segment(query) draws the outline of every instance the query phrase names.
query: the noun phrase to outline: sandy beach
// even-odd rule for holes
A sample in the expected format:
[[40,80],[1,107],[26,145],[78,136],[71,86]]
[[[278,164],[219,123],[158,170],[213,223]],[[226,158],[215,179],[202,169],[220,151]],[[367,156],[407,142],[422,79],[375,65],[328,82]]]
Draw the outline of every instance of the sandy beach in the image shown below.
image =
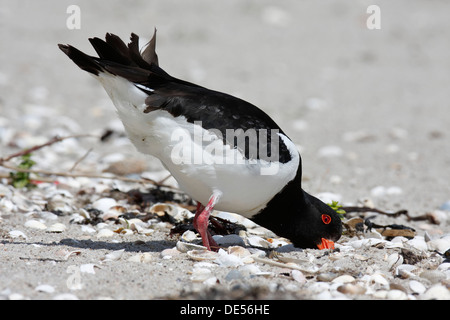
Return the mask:
[[[33,153],[34,169],[52,172],[72,172],[75,177],[41,175],[43,182],[33,189],[17,189],[10,185],[9,168],[0,166],[0,299],[166,299],[170,298],[217,299],[449,299],[450,267],[442,255],[450,246],[450,149],[449,74],[450,3],[443,1],[326,1],[321,5],[313,1],[229,1],[219,4],[204,0],[186,1],[110,1],[0,0],[0,158],[49,141],[55,136],[89,135],[52,144]],[[148,42],[155,27],[158,31],[157,48],[160,66],[173,76],[237,96],[256,105],[270,115],[297,145],[303,161],[303,188],[327,201],[336,200],[344,206],[368,206],[388,212],[407,210],[408,215],[393,216],[371,212],[347,214],[346,219],[375,215],[374,222],[384,225],[399,224],[415,229],[412,237],[390,238],[370,231],[346,235],[337,242],[337,251],[282,249],[281,255],[295,260],[298,266],[269,264],[269,249],[280,250],[268,240],[276,237],[249,224],[244,243],[253,235],[266,241],[260,246],[236,243],[247,251],[238,262],[226,247],[222,255],[200,261],[175,248],[180,236],[169,236],[173,223],[155,218],[133,229],[118,218],[90,224],[83,215],[98,200],[107,199],[127,212],[150,210],[151,205],[166,200],[156,198],[145,208],[131,203],[125,194],[132,189],[148,190],[153,185],[121,180],[92,178],[88,175],[117,175],[138,180],[145,177],[158,181],[168,176],[158,160],[138,153],[127,139],[112,103],[98,82],[75,66],[57,47],[57,43],[70,44],[93,55],[88,39],[114,33],[127,40],[132,31]],[[376,18],[366,11],[371,4],[381,10]],[[178,205],[189,206],[189,199],[179,196]],[[112,134],[105,142],[100,136],[109,130]],[[18,157],[10,160],[7,165],[19,165]],[[176,187],[176,182],[169,178],[164,184]],[[413,219],[427,215],[436,219]],[[243,259],[247,252],[253,260]]]

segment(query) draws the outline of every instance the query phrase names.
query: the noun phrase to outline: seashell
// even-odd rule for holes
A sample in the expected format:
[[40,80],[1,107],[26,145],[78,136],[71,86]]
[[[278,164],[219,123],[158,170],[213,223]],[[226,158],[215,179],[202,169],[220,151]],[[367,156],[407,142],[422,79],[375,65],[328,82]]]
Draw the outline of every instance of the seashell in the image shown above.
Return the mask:
[[81,231],[84,233],[95,233],[96,231],[95,229],[90,226],[86,225],[82,225],[81,227]]
[[402,256],[397,253],[392,253],[394,254],[389,255],[387,259],[388,265],[389,270],[393,269],[402,264],[403,262],[403,256]]
[[181,239],[185,241],[186,242],[191,242],[197,240],[198,238],[196,233],[190,230],[187,230],[182,234]]
[[436,284],[430,288],[424,293],[422,297],[425,299],[430,300],[450,300],[450,290],[445,287],[444,285],[440,284]]
[[177,221],[182,221],[194,217],[194,214],[188,210],[171,204],[162,203],[158,203],[151,206],[149,210],[150,212],[158,215],[159,216],[165,216],[163,215],[168,214],[171,216]]
[[431,251],[437,250],[437,251],[442,253],[446,251],[446,250],[450,248],[450,236],[445,236],[445,237],[434,239],[433,239],[428,242],[427,241],[428,249]]
[[244,264],[253,263],[254,261],[254,259],[250,256],[252,255],[249,250],[240,246],[232,246],[227,249],[228,254],[231,254],[236,256],[242,259],[242,261]]
[[121,259],[122,256],[125,250],[126,249],[120,249],[122,250],[117,250],[113,251],[110,253],[106,254],[104,259],[103,260],[104,262],[111,261],[116,261],[120,259]]
[[15,204],[10,200],[6,198],[0,198],[0,212],[12,212],[16,210],[17,210],[17,208]]
[[359,217],[354,217],[345,221],[345,225],[348,226],[346,227],[352,231],[362,230],[364,223],[364,219],[363,219]]
[[148,224],[139,219],[131,219],[127,221],[131,230],[144,235],[149,235],[155,231],[156,230],[148,228]]
[[134,255],[127,260],[128,261],[132,262],[147,263],[151,262],[153,259],[151,254],[147,252],[143,253],[139,253],[135,255]]
[[258,236],[251,236],[247,238],[247,240],[248,244],[252,246],[266,248],[270,248],[270,242]]
[[211,251],[206,250],[206,248],[203,250],[191,250],[186,252],[189,258],[190,258],[195,261],[211,261],[215,260],[218,256],[218,253]]
[[208,286],[206,287],[210,287],[216,285],[218,283],[218,279],[214,276],[213,276],[209,278],[204,281],[203,280],[203,285]]
[[163,259],[171,259],[172,257],[172,256],[180,254],[180,250],[179,252],[176,248],[172,248],[168,249],[165,249],[160,253],[160,257]]
[[424,236],[416,236],[412,239],[407,241],[407,244],[419,250],[423,251],[427,251],[428,249],[427,243],[426,242]]
[[393,289],[395,290],[389,290],[386,296],[387,299],[392,300],[405,300],[408,298],[406,293],[401,290]]
[[118,219],[120,215],[122,215],[127,212],[127,209],[124,207],[119,205],[115,205],[106,210],[102,216],[102,219],[105,221],[109,219]]
[[350,283],[355,281],[356,280],[353,276],[349,275],[342,275],[335,278],[330,282],[335,283]]
[[318,276],[317,274],[317,280],[323,282],[330,282],[338,276],[338,274],[331,272],[326,272],[322,273],[321,272]]
[[72,250],[74,251],[64,252],[64,255],[63,260],[68,260],[70,256],[71,257],[73,255],[78,255],[82,252],[79,250]]
[[43,230],[47,229],[47,226],[43,223],[39,221],[35,220],[27,220],[29,221],[25,222],[24,226],[30,228],[39,230]]
[[426,287],[420,282],[416,280],[412,280],[410,281],[409,282],[409,286],[411,290],[415,293],[421,294],[425,292],[426,291]]
[[233,254],[228,254],[225,250],[221,249],[219,249],[217,258],[213,261],[221,266],[226,267],[230,267],[239,266],[244,264],[242,259],[238,256]]
[[363,294],[366,292],[366,288],[362,287],[361,285],[349,283],[345,283],[337,288],[337,291],[341,292],[341,293],[354,295]]
[[375,283],[380,285],[384,287],[389,287],[389,283],[385,276],[380,273],[376,273],[370,276],[370,281],[371,283]]
[[301,284],[305,284],[307,281],[306,277],[304,275],[301,271],[297,270],[293,269],[295,270],[291,270],[291,275],[293,279],[297,282]]
[[395,274],[397,276],[399,276],[404,279],[407,278],[414,277],[415,275],[416,274],[412,272],[415,270],[419,270],[418,269],[416,266],[408,264],[401,264],[396,267]]
[[203,282],[210,278],[212,275],[212,273],[210,269],[206,268],[203,268],[197,267],[193,269],[192,274],[190,278],[191,281],[196,282]]
[[91,274],[95,274],[95,272],[94,267],[98,267],[97,265],[93,264],[83,264],[81,265],[80,266],[80,272],[85,273]]
[[64,224],[60,223],[56,223],[47,228],[46,232],[59,233],[60,233],[66,230],[67,227]]
[[196,245],[196,244],[179,241],[178,241],[176,245],[177,250],[183,253],[186,253],[191,250],[196,250],[200,251],[202,250],[206,250],[206,247],[200,245]]
[[261,271],[257,265],[252,263],[253,264],[247,264],[243,266],[239,267],[239,270],[244,274],[256,274],[261,272]]
[[13,230],[9,232],[10,237],[14,239],[16,238],[23,237],[21,238],[27,239],[27,237],[22,231],[18,230]]
[[369,239],[383,239],[383,235],[379,233],[379,232],[374,229],[371,229],[373,230],[364,233],[364,238]]
[[368,257],[363,255],[355,254],[353,257],[358,260],[362,261],[366,261],[370,258]]
[[427,271],[423,271],[419,276],[422,278],[426,279],[432,283],[433,284],[435,284],[445,279],[446,279],[446,274],[438,270],[425,270]]
[[117,203],[115,199],[111,198],[101,198],[97,200],[92,204],[92,207],[100,211],[105,212],[109,210],[111,208],[117,205]]
[[105,228],[104,228],[100,230],[99,231],[97,234],[97,238],[110,237],[111,237],[115,234],[114,233],[112,230]]
[[355,249],[365,248],[377,245],[381,243],[384,243],[388,241],[373,238],[369,238],[367,239],[362,239],[349,242],[348,241],[348,245],[352,246]]

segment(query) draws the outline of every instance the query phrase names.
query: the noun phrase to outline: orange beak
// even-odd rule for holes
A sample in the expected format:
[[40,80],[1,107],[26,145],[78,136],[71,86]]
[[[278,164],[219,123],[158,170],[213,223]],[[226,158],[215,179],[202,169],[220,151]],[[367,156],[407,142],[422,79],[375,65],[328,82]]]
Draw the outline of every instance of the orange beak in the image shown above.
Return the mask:
[[321,239],[322,242],[316,246],[321,250],[326,249],[334,249],[335,247],[334,242],[330,240],[328,240],[324,238]]

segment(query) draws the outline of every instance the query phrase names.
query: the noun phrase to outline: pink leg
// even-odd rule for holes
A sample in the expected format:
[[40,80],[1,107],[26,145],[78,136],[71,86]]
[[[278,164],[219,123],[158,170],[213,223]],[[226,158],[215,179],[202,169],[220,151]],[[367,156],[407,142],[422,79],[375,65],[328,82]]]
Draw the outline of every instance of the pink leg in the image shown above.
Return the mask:
[[216,251],[219,249],[217,244],[212,237],[208,229],[209,217],[215,205],[220,197],[220,193],[214,193],[210,198],[208,203],[205,208],[201,203],[197,203],[197,208],[195,216],[193,220],[193,224],[195,229],[199,232],[202,238],[203,245],[210,251],[212,247]]

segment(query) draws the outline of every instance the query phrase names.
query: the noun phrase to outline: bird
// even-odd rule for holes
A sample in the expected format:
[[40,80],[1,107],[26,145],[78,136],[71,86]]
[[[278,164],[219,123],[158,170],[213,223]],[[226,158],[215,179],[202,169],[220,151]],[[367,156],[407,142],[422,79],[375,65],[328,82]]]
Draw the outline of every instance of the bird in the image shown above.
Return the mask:
[[288,239],[297,248],[333,249],[342,232],[341,218],[330,206],[302,189],[302,162],[300,154],[295,144],[269,115],[255,105],[234,96],[214,90],[171,76],[159,66],[159,58],[156,52],[156,27],[151,40],[140,48],[138,35],[132,32],[128,45],[116,34],[106,33],[104,40],[97,37],[88,39],[99,57],[90,56],[70,45],[58,44],[59,48],[79,67],[93,76],[101,83],[114,105],[129,138],[139,152],[157,157],[176,180],[180,188],[198,203],[192,224],[202,238],[202,244],[208,250],[216,251],[220,248],[208,229],[209,219],[213,210],[237,213],[272,231],[277,235]]

